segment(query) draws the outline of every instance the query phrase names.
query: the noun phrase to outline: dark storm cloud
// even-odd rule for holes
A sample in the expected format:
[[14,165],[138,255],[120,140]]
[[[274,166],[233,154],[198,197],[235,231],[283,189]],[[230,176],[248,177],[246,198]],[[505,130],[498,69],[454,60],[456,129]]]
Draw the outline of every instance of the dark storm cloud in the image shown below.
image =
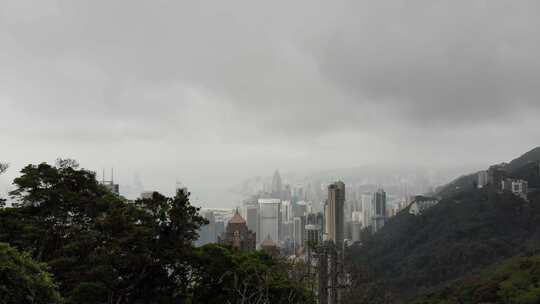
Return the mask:
[[538,112],[540,105],[540,59],[537,55],[540,51],[540,7],[537,1],[422,1],[364,2],[350,2],[349,18],[343,18],[334,25],[334,30],[324,34],[319,41],[325,41],[314,49],[324,75],[330,80],[358,99],[365,99],[394,107],[402,118],[420,121],[439,121],[476,123],[522,113],[524,109]]
[[0,140],[10,147],[5,157],[16,166],[27,162],[53,159],[60,155],[71,155],[90,167],[116,166],[125,172],[137,171],[148,181],[149,187],[166,188],[176,177],[195,188],[237,179],[272,168],[317,169],[390,161],[457,163],[462,156],[468,163],[485,162],[485,150],[495,142],[507,143],[490,149],[490,160],[504,160],[536,144],[540,135],[538,117],[540,113],[540,13],[537,1],[92,1],[39,1],[11,0],[0,3],[0,104],[4,112],[0,124]]

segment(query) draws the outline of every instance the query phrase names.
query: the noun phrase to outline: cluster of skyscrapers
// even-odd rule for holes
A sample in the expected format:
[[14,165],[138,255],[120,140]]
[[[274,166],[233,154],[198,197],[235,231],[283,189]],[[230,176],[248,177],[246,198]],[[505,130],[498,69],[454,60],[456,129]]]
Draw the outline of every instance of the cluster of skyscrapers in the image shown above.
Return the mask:
[[[351,243],[361,241],[361,231],[377,232],[383,227],[388,217],[386,192],[382,189],[372,192],[367,192],[347,198],[347,186],[340,181],[326,185],[326,198],[322,201],[308,201],[300,199],[296,193],[292,193],[291,187],[283,183],[280,175],[277,170],[273,176],[270,191],[262,191],[257,195],[245,200],[236,212],[245,222],[247,229],[255,234],[255,247],[260,249],[262,243],[272,240],[284,255],[306,256],[317,244],[321,244],[325,241],[332,241],[339,248]],[[225,239],[222,235],[227,229],[226,221],[227,215],[221,210],[202,210],[202,215],[206,217],[210,224],[201,228],[198,246],[206,243],[217,242],[218,238]],[[217,212],[221,212],[221,216],[216,216]]]

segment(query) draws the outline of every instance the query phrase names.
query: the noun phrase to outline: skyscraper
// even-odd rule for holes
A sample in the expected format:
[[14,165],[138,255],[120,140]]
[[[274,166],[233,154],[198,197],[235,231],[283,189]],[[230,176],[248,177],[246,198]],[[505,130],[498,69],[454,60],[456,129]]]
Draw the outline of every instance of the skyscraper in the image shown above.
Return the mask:
[[362,220],[363,228],[371,227],[372,223],[372,217],[374,213],[372,206],[373,194],[369,192],[364,192],[361,196],[362,216]]
[[258,203],[254,202],[255,203],[248,203],[244,204],[244,218],[245,218],[248,229],[256,233],[257,239],[258,242],[259,240],[259,207]]
[[327,237],[326,239],[333,242],[340,251],[342,247],[344,238],[344,214],[345,192],[345,184],[340,181],[328,185],[328,197],[325,208],[325,228]]
[[209,210],[201,210],[201,216],[205,218],[209,223],[200,227],[199,232],[199,237],[195,244],[198,246],[202,246],[211,243],[215,243],[217,238],[216,229],[216,220],[213,211]]
[[295,252],[297,252],[304,246],[305,234],[305,217],[294,217],[293,222],[293,238],[294,248]]
[[286,200],[281,202],[281,222],[282,226],[280,240],[283,241],[287,240],[292,238],[293,220],[294,216],[293,211],[293,205],[290,201],[286,201]]
[[281,220],[281,211],[280,213],[281,205],[281,201],[278,199],[259,199],[259,232],[260,234],[258,238],[259,241],[267,239],[268,237],[278,244],[280,240]]
[[273,198],[280,198],[281,200],[282,192],[282,182],[280,174],[278,170],[276,170],[273,176],[272,183],[272,188],[271,190]]
[[374,193],[372,203],[372,209],[373,213],[372,220],[372,225],[373,232],[379,231],[384,225],[387,217],[386,208],[386,193],[383,189],[379,189]]

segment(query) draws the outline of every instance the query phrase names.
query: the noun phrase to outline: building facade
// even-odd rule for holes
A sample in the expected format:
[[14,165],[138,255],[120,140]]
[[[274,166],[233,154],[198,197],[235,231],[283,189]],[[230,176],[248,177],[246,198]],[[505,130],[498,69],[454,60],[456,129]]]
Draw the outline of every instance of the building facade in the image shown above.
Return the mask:
[[282,189],[282,180],[280,174],[278,170],[276,170],[273,176],[272,182],[271,189],[272,198],[277,198],[281,199],[282,197],[283,192]]
[[281,220],[281,199],[259,199],[259,234],[260,232],[259,241],[263,240],[269,237],[273,241],[278,245],[280,240]]
[[328,185],[328,197],[325,208],[325,226],[326,240],[333,242],[340,251],[342,247],[344,238],[344,225],[345,227],[344,218],[345,190],[345,184],[340,181]]
[[379,231],[385,224],[387,218],[386,205],[387,201],[386,200],[386,193],[383,189],[379,189],[374,193],[372,201],[372,210],[373,214],[371,222],[372,222],[372,231],[375,232]]
[[218,243],[228,245],[239,250],[244,251],[250,251],[255,250],[256,246],[256,235],[254,231],[249,230],[245,220],[241,216],[237,210],[234,215],[229,221],[226,228],[225,232],[218,238]]
[[415,196],[412,201],[409,207],[409,213],[414,215],[418,215],[423,213],[426,210],[438,204],[439,200],[435,198],[431,197],[421,196]]
[[504,179],[501,183],[501,190],[504,191],[508,191],[526,200],[527,200],[528,186],[528,182],[524,180],[507,178],[508,179]]

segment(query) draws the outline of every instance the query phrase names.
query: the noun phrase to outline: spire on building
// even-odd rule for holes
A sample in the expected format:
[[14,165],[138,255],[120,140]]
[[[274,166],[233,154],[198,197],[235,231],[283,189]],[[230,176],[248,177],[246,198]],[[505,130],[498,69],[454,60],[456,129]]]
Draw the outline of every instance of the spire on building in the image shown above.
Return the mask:
[[280,174],[278,170],[276,170],[273,176],[272,183],[272,194],[274,198],[281,198],[282,192],[282,180]]

